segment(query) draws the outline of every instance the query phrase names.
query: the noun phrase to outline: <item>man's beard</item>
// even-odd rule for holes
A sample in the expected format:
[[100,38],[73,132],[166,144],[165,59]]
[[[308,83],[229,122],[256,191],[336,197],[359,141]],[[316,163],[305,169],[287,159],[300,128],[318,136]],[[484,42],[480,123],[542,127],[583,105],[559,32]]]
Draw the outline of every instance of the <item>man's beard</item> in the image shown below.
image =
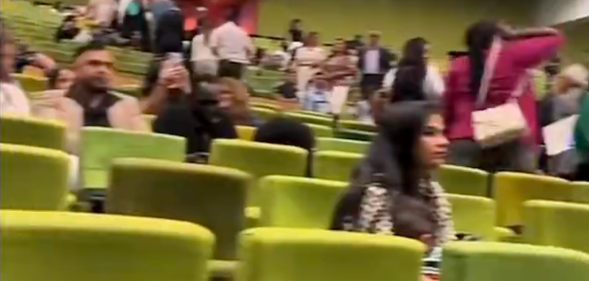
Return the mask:
[[100,77],[95,77],[93,78],[87,79],[86,84],[87,89],[93,92],[105,92],[111,89],[110,84],[107,80],[107,79]]

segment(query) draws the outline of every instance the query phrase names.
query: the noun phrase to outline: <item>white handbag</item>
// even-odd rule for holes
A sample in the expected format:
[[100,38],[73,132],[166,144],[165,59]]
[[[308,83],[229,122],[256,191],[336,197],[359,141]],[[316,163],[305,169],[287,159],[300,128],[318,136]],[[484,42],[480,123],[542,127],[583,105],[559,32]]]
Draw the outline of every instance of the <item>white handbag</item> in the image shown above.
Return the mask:
[[[528,132],[528,127],[527,122],[518,104],[518,98],[522,95],[527,77],[524,77],[519,81],[517,86],[506,103],[498,106],[482,110],[477,110],[472,112],[472,125],[474,133],[474,140],[479,143],[482,147],[491,147],[503,144],[518,139]],[[489,53],[485,67],[476,103],[477,108],[483,106],[488,94],[490,80],[495,68],[499,53],[502,47],[500,40],[495,40]]]

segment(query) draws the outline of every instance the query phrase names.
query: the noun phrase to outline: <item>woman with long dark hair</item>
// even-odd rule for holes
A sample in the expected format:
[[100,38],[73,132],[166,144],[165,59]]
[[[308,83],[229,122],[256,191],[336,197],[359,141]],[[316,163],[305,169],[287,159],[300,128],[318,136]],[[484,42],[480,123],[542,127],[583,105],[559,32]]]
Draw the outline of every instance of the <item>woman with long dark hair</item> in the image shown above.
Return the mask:
[[395,231],[395,221],[397,217],[415,211],[402,202],[413,200],[427,205],[428,213],[435,221],[432,236],[436,247],[454,239],[454,229],[451,217],[451,206],[444,196],[445,192],[440,185],[432,181],[432,174],[445,160],[448,142],[443,133],[444,123],[437,105],[426,101],[412,101],[390,104],[377,119],[378,134],[363,160],[352,174],[350,187],[337,206],[333,222],[332,229],[393,235]]
[[[535,170],[536,144],[539,139],[538,133],[535,97],[527,71],[554,57],[562,45],[564,40],[558,31],[551,28],[539,28],[516,31],[492,21],[480,21],[469,28],[466,33],[467,56],[460,57],[452,61],[446,82],[446,91],[444,95],[445,115],[447,135],[451,142],[449,160],[450,164],[484,169],[491,172],[503,170],[529,172]],[[514,99],[522,112],[528,127],[528,133],[519,139],[491,146],[483,146],[475,141],[471,115],[476,111],[503,105]],[[488,87],[480,94],[484,75]],[[491,50],[495,50],[493,57],[490,57]],[[485,67],[489,73],[485,75]],[[488,69],[494,65],[494,70]]]
[[383,83],[383,88],[392,90],[392,101],[418,100],[433,99],[438,99],[444,91],[444,82],[441,75],[436,67],[428,63],[429,43],[423,38],[417,37],[409,40],[405,43],[403,50],[403,55],[396,69],[392,69],[385,77]]

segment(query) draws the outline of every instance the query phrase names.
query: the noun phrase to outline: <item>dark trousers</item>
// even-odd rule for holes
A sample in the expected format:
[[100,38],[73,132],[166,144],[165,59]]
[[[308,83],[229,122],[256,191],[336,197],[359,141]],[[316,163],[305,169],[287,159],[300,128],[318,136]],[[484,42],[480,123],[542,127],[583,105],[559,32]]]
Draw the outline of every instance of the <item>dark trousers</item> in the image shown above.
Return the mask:
[[376,91],[381,88],[384,77],[384,75],[382,74],[363,74],[360,83],[362,97],[364,100],[368,100],[371,95],[372,94]]
[[221,77],[228,77],[237,79],[241,79],[245,65],[241,63],[234,62],[226,60],[222,60],[219,62],[218,71],[218,76]]
[[464,139],[460,140],[455,140],[450,143],[449,150],[448,163],[454,165],[481,169],[491,173],[503,171],[534,172],[536,168],[536,154],[533,146],[529,144],[518,141],[514,141],[490,148],[483,148],[475,142],[469,139]]
[[588,181],[589,183],[589,162],[585,163],[581,163],[577,166],[577,170],[576,175],[574,179],[576,181]]

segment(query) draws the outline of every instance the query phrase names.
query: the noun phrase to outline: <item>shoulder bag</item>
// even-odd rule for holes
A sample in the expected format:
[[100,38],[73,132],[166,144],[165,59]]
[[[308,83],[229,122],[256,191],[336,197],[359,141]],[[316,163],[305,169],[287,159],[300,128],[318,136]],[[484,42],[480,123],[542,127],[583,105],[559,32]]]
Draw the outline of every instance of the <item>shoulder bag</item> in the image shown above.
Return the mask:
[[[473,139],[483,147],[494,147],[518,139],[528,132],[528,127],[527,122],[518,104],[518,99],[521,95],[524,89],[526,78],[525,76],[520,79],[516,88],[511,94],[507,102],[498,106],[482,110],[476,110],[472,112]],[[495,40],[492,46],[487,59],[475,107],[480,108],[483,106],[488,94],[491,78],[502,47],[500,40]]]

